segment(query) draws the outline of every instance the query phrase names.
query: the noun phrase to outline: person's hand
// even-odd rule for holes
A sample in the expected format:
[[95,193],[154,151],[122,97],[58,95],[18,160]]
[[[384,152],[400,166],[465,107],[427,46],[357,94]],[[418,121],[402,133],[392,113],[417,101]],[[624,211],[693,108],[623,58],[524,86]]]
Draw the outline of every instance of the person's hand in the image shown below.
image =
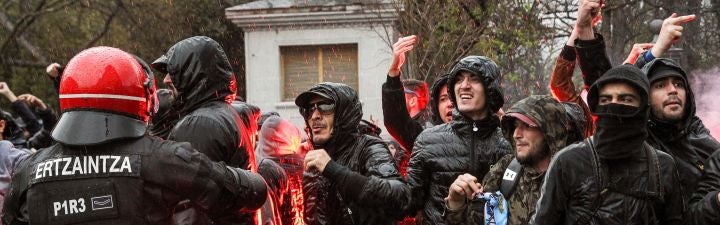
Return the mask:
[[673,13],[672,15],[664,20],[657,40],[651,51],[653,55],[657,58],[662,56],[672,45],[679,41],[682,35],[683,27],[682,25],[688,22],[695,20],[696,16],[694,15],[678,16],[677,13]]
[[641,43],[637,44],[634,44],[628,56],[624,62],[623,64],[628,64],[633,65],[641,54],[649,49],[653,47],[654,44],[650,43]]
[[308,171],[313,168],[317,170],[321,173],[323,172],[326,166],[329,162],[331,159],[327,152],[323,149],[315,149],[317,150],[312,150],[308,152],[305,156],[304,161],[304,167],[306,171]]
[[392,77],[396,77],[400,75],[401,69],[406,60],[406,56],[405,53],[413,49],[414,45],[417,41],[417,35],[410,35],[412,36],[403,37],[399,38],[397,42],[393,44],[393,58],[391,66],[388,75]]
[[601,21],[602,17],[601,12],[604,1],[602,0],[580,0],[578,10],[576,23],[575,28],[577,31],[578,38],[582,40],[590,40],[594,39],[594,33],[592,29],[596,25]]
[[466,200],[472,200],[476,193],[480,193],[483,192],[483,187],[478,181],[476,177],[466,173],[466,174],[461,175],[450,185],[448,197],[445,199],[447,203],[448,208],[455,210],[461,208],[465,204]]
[[46,68],[46,72],[50,77],[55,78],[59,76],[59,69],[61,66],[60,64],[56,63],[52,63]]
[[6,97],[10,102],[14,102],[18,100],[17,98],[10,88],[6,82],[0,82],[0,94]]
[[18,95],[18,100],[25,102],[28,106],[32,106],[36,107],[40,110],[43,111],[47,110],[47,106],[46,105],[42,100],[31,94],[23,94],[19,96]]

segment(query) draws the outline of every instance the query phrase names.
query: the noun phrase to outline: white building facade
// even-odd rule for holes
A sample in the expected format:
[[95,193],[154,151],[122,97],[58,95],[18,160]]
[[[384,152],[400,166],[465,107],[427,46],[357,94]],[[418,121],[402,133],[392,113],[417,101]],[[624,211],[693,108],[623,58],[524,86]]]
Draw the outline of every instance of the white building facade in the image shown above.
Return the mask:
[[247,102],[259,106],[263,112],[275,111],[301,129],[305,127],[303,119],[294,103],[294,97],[314,84],[326,81],[344,83],[356,89],[363,104],[363,119],[370,120],[371,116],[383,130],[383,136],[387,135],[383,123],[381,104],[381,87],[392,59],[391,41],[395,36],[391,25],[397,18],[396,7],[389,1],[377,1],[341,0],[330,1],[296,0],[263,0],[232,7],[226,9],[226,17],[244,30]]

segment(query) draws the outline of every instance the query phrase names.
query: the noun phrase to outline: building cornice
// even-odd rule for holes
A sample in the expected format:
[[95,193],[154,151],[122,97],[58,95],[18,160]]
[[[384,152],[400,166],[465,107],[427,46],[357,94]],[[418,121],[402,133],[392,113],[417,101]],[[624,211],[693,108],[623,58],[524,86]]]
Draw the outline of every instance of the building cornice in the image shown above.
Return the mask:
[[389,3],[381,3],[377,4],[359,4],[345,5],[278,8],[256,9],[238,9],[234,7],[225,10],[226,18],[246,31],[289,29],[287,30],[330,27],[334,28],[339,27],[364,26],[376,24],[377,25],[388,25],[397,20],[398,16],[397,10],[397,5]]

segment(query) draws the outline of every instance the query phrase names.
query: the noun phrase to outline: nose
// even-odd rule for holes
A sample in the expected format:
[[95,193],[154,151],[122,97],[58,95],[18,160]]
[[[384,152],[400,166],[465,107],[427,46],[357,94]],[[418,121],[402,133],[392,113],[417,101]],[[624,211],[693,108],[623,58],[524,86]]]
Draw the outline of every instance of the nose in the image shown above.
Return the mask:
[[677,88],[672,82],[670,85],[666,85],[668,86],[668,89],[669,93],[667,94],[671,95],[675,94],[675,96],[678,92]]
[[172,85],[172,80],[169,73],[167,74],[166,75],[163,80],[163,83],[167,85]]
[[463,78],[460,84],[461,86],[459,87],[464,88],[469,88],[470,86],[469,79],[470,78],[466,76],[466,77]]
[[311,108],[312,112],[310,119],[313,120],[320,119],[321,117],[320,111],[317,109],[313,108],[312,110]]

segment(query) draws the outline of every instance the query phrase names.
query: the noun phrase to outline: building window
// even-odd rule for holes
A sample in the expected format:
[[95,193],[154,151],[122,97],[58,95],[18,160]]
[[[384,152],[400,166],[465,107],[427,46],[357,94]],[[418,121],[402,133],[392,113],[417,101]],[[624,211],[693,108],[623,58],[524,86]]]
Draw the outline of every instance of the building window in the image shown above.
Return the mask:
[[280,46],[281,62],[281,66],[283,78],[283,101],[294,101],[295,97],[302,92],[307,90],[313,85],[322,82],[329,82],[344,83],[358,91],[358,63],[357,44],[340,44],[336,45],[291,46]]

